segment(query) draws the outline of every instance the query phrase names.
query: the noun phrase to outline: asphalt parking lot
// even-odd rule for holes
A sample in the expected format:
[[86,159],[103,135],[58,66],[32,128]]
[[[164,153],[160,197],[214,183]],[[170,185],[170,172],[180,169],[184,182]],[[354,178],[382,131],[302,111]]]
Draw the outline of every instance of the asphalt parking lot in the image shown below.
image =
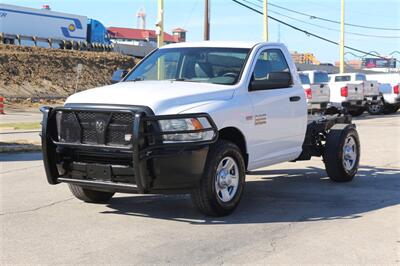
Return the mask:
[[355,121],[359,131],[362,148],[361,168],[353,183],[336,184],[329,181],[320,158],[311,161],[281,164],[257,171],[247,177],[247,184],[241,204],[233,215],[222,218],[205,217],[194,210],[189,195],[170,195],[166,196],[117,194],[107,205],[87,204],[74,199],[65,184],[50,186],[46,182],[40,153],[0,154],[1,167],[0,171],[1,205],[0,221],[1,225],[1,264],[198,264],[309,264],[313,263],[358,264],[400,264],[400,113],[396,115],[382,116],[365,116]]

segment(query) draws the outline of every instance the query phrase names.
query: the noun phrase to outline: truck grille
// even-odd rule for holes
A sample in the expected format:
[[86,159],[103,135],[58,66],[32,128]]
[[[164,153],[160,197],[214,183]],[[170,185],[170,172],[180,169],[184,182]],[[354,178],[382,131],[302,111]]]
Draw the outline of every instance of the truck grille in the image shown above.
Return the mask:
[[78,143],[95,145],[118,146],[128,146],[132,143],[133,121],[133,113],[120,113],[80,111],[59,111],[57,114],[57,125],[59,136],[59,141],[65,143]]

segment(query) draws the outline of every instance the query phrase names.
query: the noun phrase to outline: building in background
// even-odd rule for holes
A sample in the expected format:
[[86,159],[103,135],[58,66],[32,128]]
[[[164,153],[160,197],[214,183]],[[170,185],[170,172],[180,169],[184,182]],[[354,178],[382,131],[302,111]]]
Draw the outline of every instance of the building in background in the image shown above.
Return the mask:
[[180,42],[185,42],[186,40],[186,33],[187,31],[185,29],[181,28],[176,28],[172,31],[174,38]]
[[[358,59],[353,59],[355,60],[349,60],[345,61],[345,66],[350,67],[356,70],[361,70],[362,68],[362,61]],[[338,61],[336,61],[335,64],[336,67],[339,67],[340,66],[340,62]]]
[[[109,27],[108,30],[109,35],[112,42],[118,44],[123,44],[141,46],[151,46],[155,48],[157,45],[157,35],[155,30],[141,29],[128,28],[116,27]],[[186,41],[186,31],[180,28],[173,30],[173,35],[164,32],[164,40],[165,44],[182,42]]]
[[[354,69],[355,70],[365,70],[379,72],[400,72],[400,68],[399,70],[400,65],[395,58],[387,57],[388,58],[367,57],[362,59],[349,60],[345,62],[345,65]],[[339,66],[339,61],[335,61],[335,66]]]
[[295,63],[302,64],[310,64],[319,65],[320,63],[312,53],[299,53],[295,51],[296,52],[291,53],[293,59]]

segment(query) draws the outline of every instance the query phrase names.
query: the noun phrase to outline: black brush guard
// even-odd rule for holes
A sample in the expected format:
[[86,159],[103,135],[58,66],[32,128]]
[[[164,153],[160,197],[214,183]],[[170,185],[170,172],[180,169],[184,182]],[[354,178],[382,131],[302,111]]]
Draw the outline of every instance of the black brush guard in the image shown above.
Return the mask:
[[[201,177],[210,144],[214,143],[218,137],[217,127],[209,115],[205,113],[169,115],[155,116],[149,108],[127,107],[105,107],[101,106],[89,107],[47,107],[41,107],[43,117],[41,139],[44,165],[48,183],[55,184],[62,182],[74,184],[89,188],[108,191],[147,193],[159,190],[175,190],[187,189],[194,185]],[[80,141],[72,143],[59,141],[56,117],[56,112],[91,112],[107,114],[128,114],[132,116],[132,137],[129,145],[121,146],[113,146],[82,143],[82,136],[79,137]],[[115,182],[111,180],[102,180],[79,178],[72,178],[64,173],[60,173],[60,166],[68,155],[68,150],[71,155],[83,152],[83,153],[103,156],[103,161],[97,164],[95,156],[92,163],[83,164],[83,168],[99,172],[107,172],[111,167],[107,160],[114,161],[113,167],[118,167],[118,155],[128,159],[133,167],[124,169],[132,172],[127,181]],[[161,132],[158,121],[172,119],[183,119],[186,118],[205,118],[211,127],[195,130]],[[175,143],[166,143],[162,142],[162,136],[168,134],[184,134],[204,132],[205,131],[213,131],[213,136],[212,140]],[[186,183],[180,184],[182,178],[193,178]],[[79,163],[75,164],[79,168]]]

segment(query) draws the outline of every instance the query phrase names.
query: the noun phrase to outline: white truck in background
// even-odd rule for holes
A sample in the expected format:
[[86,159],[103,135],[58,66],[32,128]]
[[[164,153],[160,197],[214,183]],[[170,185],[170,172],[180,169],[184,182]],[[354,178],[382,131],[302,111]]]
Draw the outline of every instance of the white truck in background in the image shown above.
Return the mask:
[[379,85],[377,81],[371,80],[367,81],[367,76],[363,73],[345,73],[341,74],[337,74],[331,75],[330,74],[331,78],[330,82],[333,83],[345,84],[349,90],[351,87],[356,88],[359,90],[361,89],[364,95],[364,106],[357,108],[349,108],[349,113],[354,116],[358,116],[362,114],[366,109],[370,109],[370,106],[374,106],[382,104],[382,100],[379,91]]
[[360,116],[365,110],[366,100],[364,92],[364,84],[362,80],[356,80],[356,76],[355,73],[347,73],[345,74],[333,74],[329,75],[329,85],[331,92],[331,99],[330,99],[332,106],[333,106],[339,109],[345,108],[352,116]]
[[[382,97],[382,102],[380,105],[370,106],[374,108],[373,110],[373,114],[378,114],[382,113],[385,114],[389,114],[397,112],[400,107],[400,96],[399,92],[400,80],[400,73],[386,73],[384,74],[370,74],[366,75],[367,80],[376,80],[379,84],[379,91]],[[369,109],[367,110],[372,114]]]
[[307,103],[309,112],[323,112],[329,107],[330,97],[330,89],[328,85],[328,73],[324,71],[302,71],[298,73],[307,97]]

